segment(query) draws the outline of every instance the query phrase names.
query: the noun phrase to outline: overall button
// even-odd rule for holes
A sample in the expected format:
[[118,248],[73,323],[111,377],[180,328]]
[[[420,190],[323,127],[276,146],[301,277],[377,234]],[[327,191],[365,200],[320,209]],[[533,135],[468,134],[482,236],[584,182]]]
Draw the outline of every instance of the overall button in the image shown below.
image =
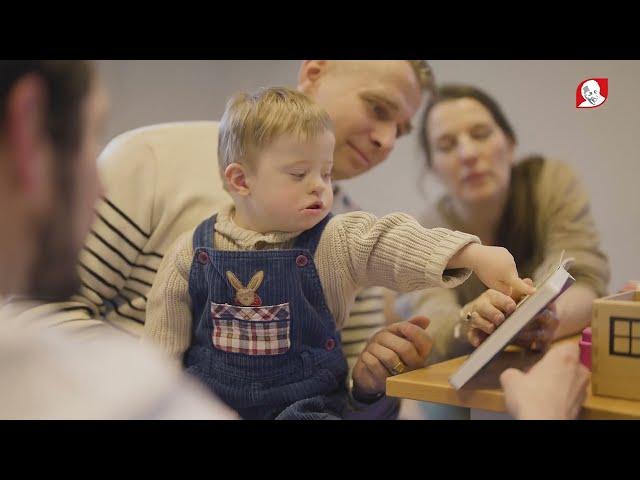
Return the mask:
[[303,267],[307,265],[308,263],[308,258],[304,255],[299,255],[296,259],[296,265],[300,267]]
[[199,263],[203,264],[207,264],[209,261],[209,255],[204,251],[200,251],[197,256],[197,259]]
[[335,341],[333,338],[329,338],[326,340],[325,347],[327,351],[332,351],[335,347],[336,342]]

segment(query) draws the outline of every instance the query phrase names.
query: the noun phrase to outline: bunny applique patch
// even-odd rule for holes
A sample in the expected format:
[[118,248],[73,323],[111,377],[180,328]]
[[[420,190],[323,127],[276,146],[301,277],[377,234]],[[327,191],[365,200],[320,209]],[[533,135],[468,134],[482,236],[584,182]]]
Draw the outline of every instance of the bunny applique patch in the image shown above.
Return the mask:
[[261,270],[256,272],[249,281],[246,287],[243,284],[233,272],[227,270],[226,274],[227,278],[236,291],[234,301],[236,305],[245,306],[262,306],[262,301],[256,292],[260,286],[264,278],[264,271]]

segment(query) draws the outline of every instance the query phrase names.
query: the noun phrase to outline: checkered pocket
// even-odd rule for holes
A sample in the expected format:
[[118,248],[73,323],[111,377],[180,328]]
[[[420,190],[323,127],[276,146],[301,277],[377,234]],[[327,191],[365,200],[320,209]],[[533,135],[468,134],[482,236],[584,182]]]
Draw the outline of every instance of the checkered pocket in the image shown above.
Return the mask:
[[214,347],[226,352],[239,353],[251,355],[275,355],[282,354],[288,351],[290,347],[290,310],[289,303],[271,306],[238,306],[226,304],[220,304],[211,302],[211,314],[213,325],[212,339]]

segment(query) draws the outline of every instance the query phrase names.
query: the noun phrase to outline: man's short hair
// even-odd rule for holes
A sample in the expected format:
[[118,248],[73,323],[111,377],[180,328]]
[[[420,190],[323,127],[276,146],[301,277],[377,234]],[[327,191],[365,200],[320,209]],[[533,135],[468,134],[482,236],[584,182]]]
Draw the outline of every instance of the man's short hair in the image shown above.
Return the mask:
[[435,89],[435,78],[432,70],[430,66],[426,60],[408,60],[415,74],[418,79],[421,89],[430,93],[433,93]]

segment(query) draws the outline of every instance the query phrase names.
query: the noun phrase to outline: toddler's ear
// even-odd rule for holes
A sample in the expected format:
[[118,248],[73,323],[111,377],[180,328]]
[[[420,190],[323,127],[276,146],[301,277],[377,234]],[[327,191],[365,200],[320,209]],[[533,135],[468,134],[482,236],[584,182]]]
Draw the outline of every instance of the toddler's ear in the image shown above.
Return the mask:
[[247,181],[246,170],[242,164],[236,163],[232,163],[227,166],[224,172],[224,178],[231,193],[236,193],[243,196],[249,195],[250,191]]

